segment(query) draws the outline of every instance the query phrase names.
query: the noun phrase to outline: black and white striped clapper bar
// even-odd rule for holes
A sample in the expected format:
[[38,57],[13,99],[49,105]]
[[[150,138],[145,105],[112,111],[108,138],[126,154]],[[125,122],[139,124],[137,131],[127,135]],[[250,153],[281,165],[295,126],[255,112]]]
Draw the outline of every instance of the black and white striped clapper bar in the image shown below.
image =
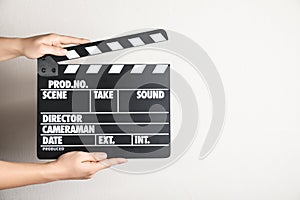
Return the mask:
[[99,54],[157,43],[168,41],[167,33],[163,30],[159,29],[151,31],[70,47],[66,48],[68,52],[66,56],[55,56],[47,55],[38,59],[38,75],[37,142],[37,153],[39,159],[54,159],[67,152],[72,151],[106,152],[109,157],[142,158],[165,158],[170,156],[170,65],[163,63],[151,64],[147,63],[129,64],[112,64],[108,63],[94,64],[61,64],[57,62]]

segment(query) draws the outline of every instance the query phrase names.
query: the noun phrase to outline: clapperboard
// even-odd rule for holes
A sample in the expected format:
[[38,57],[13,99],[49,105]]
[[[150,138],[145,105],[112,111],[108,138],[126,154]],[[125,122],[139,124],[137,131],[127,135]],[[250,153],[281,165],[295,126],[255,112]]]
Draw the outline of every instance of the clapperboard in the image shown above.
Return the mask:
[[67,152],[72,151],[106,152],[109,157],[142,158],[164,158],[170,156],[170,65],[165,63],[153,64],[142,63],[136,64],[59,64],[59,62],[119,50],[167,41],[168,37],[164,30],[160,29],[91,43],[65,48],[69,51],[66,56],[57,56],[47,55],[38,59],[38,79],[37,138],[37,154],[39,159],[54,159]]

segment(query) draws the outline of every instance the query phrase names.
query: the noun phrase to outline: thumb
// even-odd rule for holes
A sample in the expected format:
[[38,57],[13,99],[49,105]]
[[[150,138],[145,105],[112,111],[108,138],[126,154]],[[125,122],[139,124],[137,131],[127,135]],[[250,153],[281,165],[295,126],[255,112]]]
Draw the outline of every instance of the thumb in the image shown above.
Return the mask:
[[45,54],[49,54],[59,56],[63,56],[67,54],[67,50],[56,46],[43,45],[43,53]]

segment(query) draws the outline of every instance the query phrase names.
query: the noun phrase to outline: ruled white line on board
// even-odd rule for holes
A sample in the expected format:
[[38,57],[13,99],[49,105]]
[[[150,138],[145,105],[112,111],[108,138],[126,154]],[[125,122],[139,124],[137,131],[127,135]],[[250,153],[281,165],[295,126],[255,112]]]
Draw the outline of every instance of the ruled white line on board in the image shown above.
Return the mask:
[[54,133],[50,134],[39,134],[42,136],[54,136],[52,135],[59,136],[94,136],[92,135],[99,136],[109,136],[111,135],[120,136],[118,135],[123,136],[138,136],[149,135],[154,136],[169,135],[169,133],[100,133],[88,134],[88,133],[86,134],[82,133],[81,135],[80,133],[74,134],[65,134]]
[[96,147],[111,146],[111,147],[116,146],[126,146],[130,147],[143,146],[147,147],[148,146],[169,146],[169,144],[154,144],[142,145],[138,145],[124,144],[121,144],[117,145],[40,145],[40,147]]
[[106,123],[40,123],[40,125],[86,125],[84,124],[89,125],[118,125],[116,124],[123,125],[132,125],[130,124],[137,125],[152,125],[150,124],[158,125],[169,124],[169,122],[153,122],[145,123],[147,122],[130,123],[122,122],[108,123],[104,122]]
[[74,89],[70,88],[62,89],[61,88],[55,89],[43,88],[45,89],[39,89],[42,91],[90,91],[99,90],[103,90],[107,91],[105,90],[121,91],[128,91],[145,90],[171,90],[167,88],[141,88],[125,89],[127,88],[121,89],[115,89],[117,88],[109,89],[89,89],[85,88],[79,89]]
[[117,112],[119,112],[119,90],[117,90]]
[[164,111],[160,112],[40,112],[40,114],[169,114],[169,112],[165,112]]
[[90,113],[92,108],[91,107],[92,98],[91,100],[92,94],[91,96],[92,91],[89,91],[89,111]]

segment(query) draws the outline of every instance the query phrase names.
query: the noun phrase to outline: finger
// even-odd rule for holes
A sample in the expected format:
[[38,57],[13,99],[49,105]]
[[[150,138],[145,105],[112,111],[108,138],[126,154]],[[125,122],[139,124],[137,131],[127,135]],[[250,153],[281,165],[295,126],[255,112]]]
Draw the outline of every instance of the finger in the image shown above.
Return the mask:
[[90,40],[82,38],[78,38],[69,36],[61,35],[59,35],[57,36],[60,43],[65,45],[68,44],[82,44],[89,43],[90,41]]
[[63,45],[59,43],[55,42],[52,42],[51,45],[49,43],[48,45],[53,46],[60,47],[58,48],[63,48]]
[[42,48],[43,54],[49,54],[59,56],[63,56],[67,54],[67,50],[56,46],[43,45]]
[[103,152],[92,152],[94,153],[89,153],[92,159],[92,161],[99,161],[103,160],[107,158],[107,154]]
[[108,168],[115,165],[120,164],[122,164],[127,162],[127,159],[121,158],[112,158],[110,159],[106,159],[101,161],[97,163],[95,163],[95,165],[96,171],[97,171]]

